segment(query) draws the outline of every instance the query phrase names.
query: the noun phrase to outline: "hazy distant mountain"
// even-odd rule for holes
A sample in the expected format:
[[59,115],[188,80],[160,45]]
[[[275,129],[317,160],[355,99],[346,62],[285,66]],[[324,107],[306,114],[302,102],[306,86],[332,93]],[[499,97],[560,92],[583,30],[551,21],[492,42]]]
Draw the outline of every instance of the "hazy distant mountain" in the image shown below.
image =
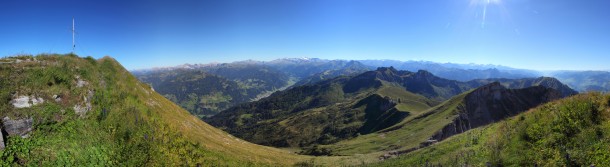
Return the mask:
[[610,91],[610,72],[606,71],[559,71],[543,72],[534,70],[520,69],[497,65],[462,64],[450,63],[440,63],[425,61],[407,61],[385,60],[358,60],[366,65],[378,67],[385,66],[393,66],[400,70],[407,70],[411,71],[426,70],[440,77],[462,81],[467,81],[475,79],[502,78],[514,79],[547,76],[553,77],[572,88],[580,92],[593,91],[599,91],[606,92]]
[[337,70],[345,70],[353,71],[370,70],[371,68],[364,65],[357,61],[349,60],[329,60],[314,58],[288,58],[284,59],[279,59],[264,63],[278,70],[283,71],[289,74],[300,79],[309,77],[313,75],[330,71]]
[[494,65],[461,64],[449,63],[438,63],[426,61],[407,61],[385,60],[358,60],[366,65],[378,67],[386,66],[392,66],[400,70],[416,71],[421,70],[425,70],[430,72],[437,76],[449,79],[452,79],[460,81],[467,81],[475,79],[500,78],[507,78],[512,79],[538,77],[542,75],[539,72],[531,70],[517,69],[504,66]]
[[241,86],[250,89],[257,89],[263,91],[269,91],[283,87],[287,85],[290,79],[289,74],[271,67],[264,65],[256,63],[238,62],[233,63],[226,63],[220,64],[213,66],[207,66],[195,69],[204,71],[208,73],[223,77],[236,82]]
[[582,92],[591,91],[597,91],[610,92],[610,72],[606,71],[557,71],[550,73],[550,75],[560,80],[564,83],[577,90]]
[[359,74],[374,69],[359,62],[355,61],[350,61],[341,68],[339,69],[334,69],[326,70],[322,72],[316,73],[302,79],[293,85],[294,86],[299,86],[307,84],[311,84],[322,81],[323,80],[330,79],[341,76],[347,76]]

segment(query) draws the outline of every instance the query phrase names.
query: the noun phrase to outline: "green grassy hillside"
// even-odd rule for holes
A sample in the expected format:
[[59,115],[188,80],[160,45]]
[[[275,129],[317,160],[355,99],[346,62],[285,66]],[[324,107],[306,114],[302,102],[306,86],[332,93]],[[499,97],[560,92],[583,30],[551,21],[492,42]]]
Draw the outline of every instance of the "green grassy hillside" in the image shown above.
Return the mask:
[[[437,103],[422,96],[411,93],[396,84],[372,78],[355,83],[351,83],[353,77],[339,77],[314,84],[297,87],[286,91],[278,92],[269,97],[256,102],[239,105],[216,115],[209,120],[211,124],[222,128],[235,135],[255,143],[280,147],[298,147],[310,149],[312,145],[321,144],[329,144],[377,131],[391,126],[412,114],[429,108]],[[327,152],[318,152],[314,150],[305,150],[305,154],[322,155],[332,154]],[[358,87],[356,91],[346,91],[347,85]]]
[[378,156],[382,156],[385,152],[395,150],[404,150],[416,147],[418,147],[420,143],[428,139],[437,131],[441,129],[446,125],[450,123],[452,119],[456,117],[454,111],[458,105],[461,105],[465,93],[430,109],[414,113],[400,122],[388,128],[375,133],[360,136],[354,139],[346,140],[330,145],[321,146],[321,147],[331,149],[336,155],[351,155],[369,153],[373,153]]
[[538,105],[560,97],[560,93],[558,91],[540,86],[521,89],[507,89],[496,82],[464,93],[428,110],[424,110],[419,112],[409,112],[413,114],[405,117],[399,122],[388,128],[382,129],[377,132],[329,145],[319,146],[320,148],[330,150],[339,155],[351,155],[367,153],[374,153],[383,154],[393,152],[401,152],[399,154],[423,147],[430,140],[439,141],[456,134],[512,116]]
[[595,93],[587,93],[548,103],[509,119],[469,131],[465,133],[451,137],[446,140],[426,148],[375,164],[369,166],[424,166],[428,165],[459,166],[467,165],[478,166],[490,165],[495,166],[577,166],[610,166],[610,107],[610,95]]
[[[81,165],[85,164],[105,166],[194,166],[199,165],[210,166],[279,165],[284,166],[303,161],[304,157],[298,156],[285,151],[248,143],[210,126],[152,90],[148,85],[141,83],[112,58],[107,57],[97,60],[90,58],[80,58],[74,55],[40,55],[36,56],[19,56],[0,59],[0,118],[9,117],[2,121],[6,148],[0,151],[0,165],[55,166]],[[6,131],[10,126],[11,120],[26,120],[31,118],[32,122],[31,130],[24,135],[7,135]],[[26,98],[25,104],[15,103]]]
[[[415,148],[445,128],[451,129],[450,124],[472,121],[474,125],[486,124],[525,110],[547,101],[561,97],[559,93],[554,96],[545,96],[550,88],[561,87],[561,83],[547,85],[525,90],[507,90],[500,84],[508,84],[514,87],[527,87],[545,82],[531,82],[537,79],[505,80],[486,85],[496,85],[493,90],[486,89],[483,96],[463,99],[466,95],[459,96],[459,94],[487,83],[491,80],[482,80],[474,82],[460,82],[437,77],[425,71],[412,72],[395,70],[391,67],[366,72],[355,76],[345,76],[297,87],[276,93],[265,99],[232,107],[209,119],[209,123],[241,138],[259,144],[280,147],[295,147],[306,149],[301,153],[313,155],[350,155],[374,153],[381,154],[391,151],[402,151]],[[462,112],[481,112],[481,114],[473,114],[473,119],[463,119],[455,120]],[[432,99],[443,99],[447,97],[455,97],[431,110],[426,110],[440,103]],[[447,135],[439,134],[440,138],[463,132],[465,128],[460,128],[459,132],[446,132]],[[482,110],[475,108],[480,106]]]

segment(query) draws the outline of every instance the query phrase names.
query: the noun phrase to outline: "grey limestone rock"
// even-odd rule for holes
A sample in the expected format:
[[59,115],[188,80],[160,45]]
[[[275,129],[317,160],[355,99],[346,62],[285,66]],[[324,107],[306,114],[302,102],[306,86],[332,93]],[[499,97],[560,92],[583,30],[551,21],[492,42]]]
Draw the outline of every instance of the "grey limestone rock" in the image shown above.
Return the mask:
[[28,137],[28,132],[32,131],[33,120],[32,118],[16,119],[13,120],[8,117],[4,117],[2,120],[4,130],[9,134],[7,135],[18,135],[24,138]]

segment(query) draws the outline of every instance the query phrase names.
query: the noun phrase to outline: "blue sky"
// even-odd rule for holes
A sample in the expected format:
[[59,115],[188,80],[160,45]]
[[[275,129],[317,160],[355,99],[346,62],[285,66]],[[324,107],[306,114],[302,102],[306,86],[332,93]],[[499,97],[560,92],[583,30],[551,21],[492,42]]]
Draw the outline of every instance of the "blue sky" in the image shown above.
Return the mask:
[[547,70],[608,70],[610,59],[610,1],[606,0],[303,0],[203,0],[197,1],[175,0],[168,1],[116,0],[93,1],[1,0],[0,5],[0,56],[6,56],[23,53],[67,53],[71,51],[71,31],[72,17],[76,18],[76,53],[82,56],[90,55],[97,58],[109,55],[117,59],[128,69],[138,69],[159,66],[170,66],[187,63],[227,62],[246,59],[265,60],[288,57],[313,57],[329,59],[375,59],[420,60],[461,63],[496,64],[520,68]]

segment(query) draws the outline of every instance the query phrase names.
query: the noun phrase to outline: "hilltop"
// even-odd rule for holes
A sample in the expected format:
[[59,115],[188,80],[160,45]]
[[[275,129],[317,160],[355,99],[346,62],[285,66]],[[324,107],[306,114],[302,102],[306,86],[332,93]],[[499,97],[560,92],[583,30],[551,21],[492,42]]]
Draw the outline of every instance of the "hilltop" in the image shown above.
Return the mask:
[[75,55],[56,55],[20,56],[1,59],[0,70],[0,116],[2,120],[3,142],[4,149],[0,150],[0,165],[32,165],[55,166],[91,164],[105,166],[176,166],[180,165],[193,166],[278,165],[283,166],[300,162],[304,158],[285,151],[252,144],[234,137],[207,124],[152,90],[150,86],[140,82],[111,57],[106,57],[96,60],[90,57],[80,58]]

